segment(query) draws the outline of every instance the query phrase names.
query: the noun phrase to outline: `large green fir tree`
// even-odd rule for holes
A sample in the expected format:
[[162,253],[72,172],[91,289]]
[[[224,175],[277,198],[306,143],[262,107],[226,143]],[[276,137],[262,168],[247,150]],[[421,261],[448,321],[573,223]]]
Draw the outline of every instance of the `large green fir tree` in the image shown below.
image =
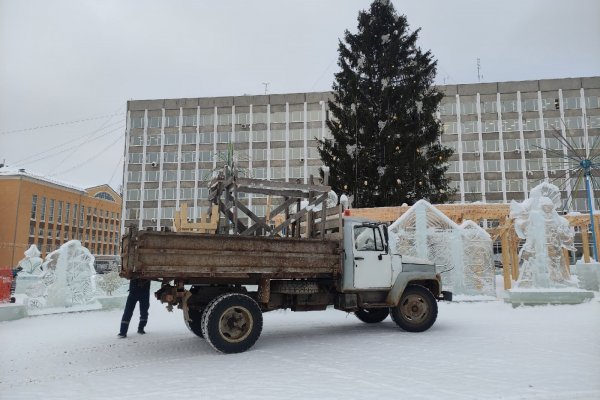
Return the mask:
[[439,144],[442,126],[434,114],[443,96],[433,85],[436,72],[436,62],[429,51],[423,52],[416,43],[419,31],[410,32],[406,17],[398,14],[388,1],[379,0],[373,2],[369,10],[359,12],[357,34],[345,33],[345,43],[340,40],[338,64],[342,70],[335,74],[333,87],[334,101],[329,101],[330,117],[327,124],[334,138],[320,141],[319,152],[323,163],[330,168],[330,184],[335,191],[354,196],[354,207],[370,207],[412,204],[422,198],[434,203],[442,203],[448,200],[449,193],[448,180],[444,176],[452,150]]

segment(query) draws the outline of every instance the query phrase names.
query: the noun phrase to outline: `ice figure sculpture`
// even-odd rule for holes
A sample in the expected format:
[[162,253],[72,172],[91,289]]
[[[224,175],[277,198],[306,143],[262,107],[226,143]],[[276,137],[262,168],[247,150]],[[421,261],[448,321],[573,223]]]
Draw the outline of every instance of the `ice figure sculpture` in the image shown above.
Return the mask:
[[66,307],[89,304],[94,301],[95,284],[92,278],[95,273],[93,265],[94,258],[89,251],[76,240],[72,240],[62,245],[58,250],[48,254],[43,265],[44,271],[41,276],[41,282],[28,289],[26,304],[29,308],[50,307]]
[[519,256],[521,267],[516,287],[525,288],[551,288],[569,286],[573,285],[564,257],[563,249],[574,250],[574,232],[566,219],[558,215],[555,208],[560,205],[560,191],[556,186],[548,183],[542,183],[531,190],[530,198],[521,203],[511,201],[511,217],[515,219],[515,230],[520,239],[525,239],[525,243],[520,251]]
[[420,200],[390,226],[389,231],[395,244],[395,249],[399,254],[408,255],[431,260],[439,267],[440,272],[445,271],[443,275],[443,285],[446,290],[452,290],[455,294],[482,295],[495,295],[495,282],[492,255],[492,241],[488,234],[473,222],[464,223],[461,227],[426,201]]
[[35,245],[32,244],[28,249],[24,252],[25,258],[18,262],[18,267],[23,268],[21,273],[25,273],[33,275],[38,275],[42,273],[42,268],[43,260],[40,256],[40,252]]

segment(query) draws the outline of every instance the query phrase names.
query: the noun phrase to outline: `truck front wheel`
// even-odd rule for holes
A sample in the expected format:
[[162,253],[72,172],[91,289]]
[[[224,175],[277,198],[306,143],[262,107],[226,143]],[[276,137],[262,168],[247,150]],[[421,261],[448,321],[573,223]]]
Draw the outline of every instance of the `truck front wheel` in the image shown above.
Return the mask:
[[389,314],[389,308],[371,308],[369,309],[360,309],[355,312],[356,317],[363,322],[368,323],[377,323],[381,322],[386,319]]
[[257,303],[250,297],[246,295],[237,293],[227,293],[219,296],[212,300],[207,307],[202,319],[202,332],[204,337],[211,346],[216,350],[223,353],[238,353],[246,351],[254,345],[261,333],[263,324],[262,313]]
[[425,287],[418,285],[408,285],[401,297],[399,304],[395,307],[390,308],[391,318],[399,327],[408,332],[422,332],[430,328],[436,320],[438,311],[436,300],[431,292]]

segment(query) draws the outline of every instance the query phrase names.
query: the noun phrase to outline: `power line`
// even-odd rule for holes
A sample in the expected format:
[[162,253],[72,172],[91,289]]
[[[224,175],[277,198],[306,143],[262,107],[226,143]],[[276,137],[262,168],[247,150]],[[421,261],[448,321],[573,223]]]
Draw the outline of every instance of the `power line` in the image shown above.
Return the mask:
[[[53,153],[53,151],[66,145],[72,145],[76,142],[84,140],[89,137],[96,133],[101,131],[106,128],[123,122],[122,120],[118,120],[113,123],[97,129],[93,131],[89,134],[79,138],[74,141],[70,140],[66,141],[48,149],[46,149],[38,153],[28,155],[28,156],[17,161],[15,164],[18,164],[24,162],[28,162],[29,159],[44,155],[48,153],[57,154],[61,153]],[[98,137],[100,138],[115,130],[112,130]],[[70,147],[70,149],[74,147]]]
[[[111,134],[123,130],[125,126],[120,126],[107,132],[83,143],[74,145],[57,152],[53,152],[52,154],[32,160],[26,162],[22,161],[31,158],[28,157],[15,163],[16,164],[26,163],[29,164],[44,160],[62,154],[66,152],[77,148],[84,144],[88,144]],[[46,151],[40,154],[48,153]]]
[[95,154],[95,155],[91,157],[86,159],[85,161],[70,168],[53,174],[47,175],[50,176],[55,176],[60,175],[73,170],[82,166],[95,159],[101,155],[113,146],[120,140],[123,138],[120,135],[116,140],[111,143],[103,149]]
[[118,112],[120,113],[104,114],[106,115],[97,116],[76,120],[62,122],[33,127],[14,130],[4,131],[0,132],[0,135],[4,135],[22,132],[26,132],[41,129],[65,125],[69,125],[78,123],[110,117],[120,115],[124,115],[124,112]]

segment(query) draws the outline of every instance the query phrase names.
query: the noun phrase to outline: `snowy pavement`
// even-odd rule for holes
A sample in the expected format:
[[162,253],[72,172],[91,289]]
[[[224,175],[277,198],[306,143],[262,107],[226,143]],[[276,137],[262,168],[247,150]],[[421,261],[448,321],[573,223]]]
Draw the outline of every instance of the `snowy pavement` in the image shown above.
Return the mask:
[[265,314],[263,333],[254,347],[245,354],[220,355],[184,327],[181,309],[169,314],[157,301],[152,302],[147,336],[131,333],[127,339],[116,339],[121,312],[116,310],[47,315],[0,323],[0,399],[280,399],[551,399],[600,399],[600,300],[597,296],[592,302],[573,306],[512,307],[500,301],[480,302],[440,303],[438,321],[428,332],[413,334],[400,331],[389,318],[380,324],[368,325],[340,311],[296,313],[279,311]]

